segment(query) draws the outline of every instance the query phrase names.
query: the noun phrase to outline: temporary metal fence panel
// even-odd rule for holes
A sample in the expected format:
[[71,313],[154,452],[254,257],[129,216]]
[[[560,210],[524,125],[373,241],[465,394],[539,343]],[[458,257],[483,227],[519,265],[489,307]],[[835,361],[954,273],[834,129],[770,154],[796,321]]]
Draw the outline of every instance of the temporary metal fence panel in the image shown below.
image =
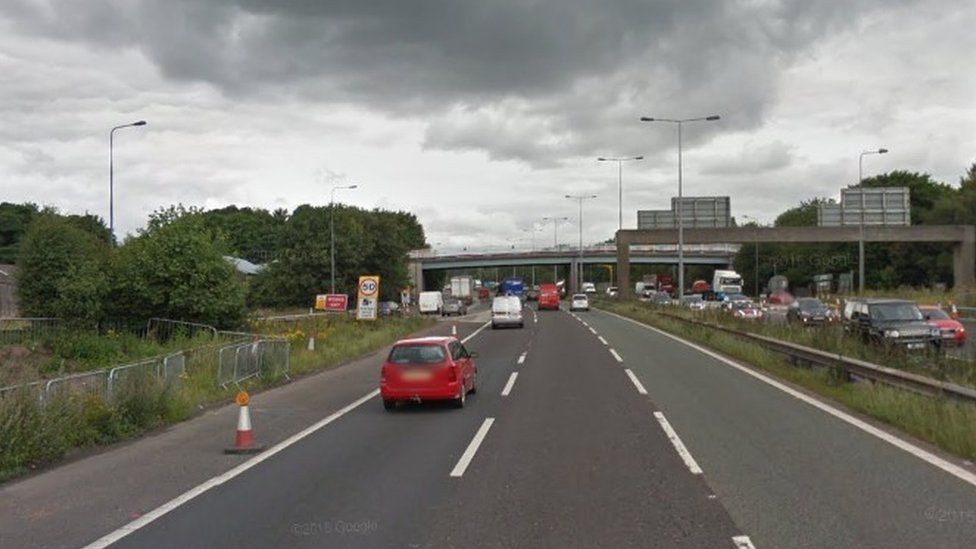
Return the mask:
[[0,399],[7,398],[15,394],[19,391],[31,391],[35,393],[35,396],[39,396],[43,394],[45,382],[41,381],[37,381],[24,384],[15,385],[4,387],[0,387]]
[[160,318],[152,318],[147,321],[146,331],[148,337],[152,337],[157,341],[167,341],[175,337],[184,337],[191,338],[200,333],[209,333],[215,340],[219,332],[215,327],[205,324],[176,320]]
[[0,345],[20,345],[55,335],[59,332],[62,326],[60,319],[54,318],[0,318]]
[[101,397],[108,401],[110,392],[109,382],[110,370],[100,370],[99,371],[83,372],[49,380],[45,383],[43,397],[46,401],[58,395],[75,394],[87,394]]
[[108,400],[112,400],[117,396],[119,389],[127,384],[145,382],[148,380],[155,380],[158,376],[159,365],[161,361],[157,357],[139,362],[117,366],[109,370],[107,382],[107,396]]
[[160,376],[167,384],[178,383],[181,378],[186,372],[186,357],[183,352],[179,352],[167,356],[163,358]]
[[231,384],[238,384],[243,381],[262,374],[280,374],[289,377],[289,364],[290,344],[284,339],[261,339],[254,341],[229,345],[221,348],[218,352],[218,382],[223,388]]

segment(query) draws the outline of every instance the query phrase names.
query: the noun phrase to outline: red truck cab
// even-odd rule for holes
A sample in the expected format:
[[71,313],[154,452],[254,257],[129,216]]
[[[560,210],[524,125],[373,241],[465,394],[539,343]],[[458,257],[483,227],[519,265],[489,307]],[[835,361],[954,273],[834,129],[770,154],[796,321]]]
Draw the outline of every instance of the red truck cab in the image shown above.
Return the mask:
[[560,294],[559,289],[556,284],[548,283],[539,285],[538,309],[542,310],[546,309],[551,310],[558,310],[559,306]]

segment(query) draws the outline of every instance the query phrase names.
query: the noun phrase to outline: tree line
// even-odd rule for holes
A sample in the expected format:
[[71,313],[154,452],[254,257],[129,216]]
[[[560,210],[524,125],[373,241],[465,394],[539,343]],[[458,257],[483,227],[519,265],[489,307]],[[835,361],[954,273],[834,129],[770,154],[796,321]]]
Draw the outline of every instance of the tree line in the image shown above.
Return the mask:
[[[758,246],[759,268],[756,272],[756,245],[743,244],[734,260],[735,268],[747,281],[745,290],[750,291],[757,276],[761,286],[774,274],[785,275],[794,285],[809,286],[815,274],[840,274],[858,270],[858,243],[824,243],[813,244],[781,244],[765,243]],[[865,245],[866,288],[931,287],[937,284],[953,285],[952,243],[869,243]],[[976,162],[960,178],[958,187],[936,181],[928,174],[904,171],[894,171],[865,179],[861,184],[864,188],[885,187],[909,187],[912,225],[976,224]],[[828,200],[822,197],[814,197],[780,214],[774,221],[774,226],[815,226],[817,222],[817,208]]]
[[[96,325],[138,323],[155,316],[231,327],[240,325],[250,309],[258,307],[310,306],[315,294],[328,292],[330,280],[330,208],[303,205],[292,211],[230,207],[209,211],[177,205],[152,213],[146,227],[114,246],[104,221],[98,217],[62,215],[52,208],[6,204],[0,205],[0,240],[7,257],[17,263],[17,292],[23,316],[57,317],[75,322]],[[360,274],[380,274],[382,297],[390,300],[409,283],[406,263],[408,250],[425,246],[424,229],[412,213],[339,206],[335,208],[337,292],[353,292]],[[235,256],[265,266],[256,276],[244,276],[226,258]]]

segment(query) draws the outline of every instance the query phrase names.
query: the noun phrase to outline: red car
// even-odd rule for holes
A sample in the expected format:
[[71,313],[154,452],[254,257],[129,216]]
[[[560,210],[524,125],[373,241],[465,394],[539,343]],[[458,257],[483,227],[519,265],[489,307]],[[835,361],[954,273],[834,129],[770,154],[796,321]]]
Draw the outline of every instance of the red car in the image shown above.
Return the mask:
[[394,345],[382,367],[380,389],[385,409],[391,410],[401,401],[451,400],[458,409],[465,405],[466,395],[476,391],[477,366],[474,360],[475,354],[468,351],[457,338],[452,337],[430,337],[401,340]]
[[763,313],[761,309],[753,304],[749,303],[750,304],[741,305],[737,306],[733,304],[733,317],[738,319],[751,320],[759,320],[763,318]]
[[767,302],[770,305],[788,305],[792,304],[795,299],[790,293],[783,291],[773,293],[768,297]]
[[952,319],[948,313],[938,306],[930,305],[921,305],[918,307],[923,316],[924,320],[929,324],[938,327],[941,333],[943,346],[963,346],[966,339],[966,333],[965,328],[959,321]]
[[538,309],[541,310],[545,309],[558,310],[560,297],[558,288],[556,284],[546,283],[548,284],[541,284],[539,288]]

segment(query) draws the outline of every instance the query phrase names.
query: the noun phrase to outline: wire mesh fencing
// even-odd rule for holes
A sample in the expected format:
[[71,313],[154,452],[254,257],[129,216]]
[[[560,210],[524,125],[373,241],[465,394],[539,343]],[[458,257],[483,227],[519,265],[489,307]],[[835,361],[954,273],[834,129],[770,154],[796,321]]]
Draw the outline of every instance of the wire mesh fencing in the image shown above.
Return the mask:
[[56,318],[0,318],[0,345],[25,345],[32,342],[56,336],[62,328],[62,322]]
[[221,347],[218,351],[218,368],[217,379],[220,386],[225,388],[231,384],[239,385],[243,381],[260,375],[274,377],[280,376],[289,377],[290,344],[287,340],[281,339],[262,338],[251,341],[234,343]]
[[[128,362],[103,369],[73,373],[47,379],[0,388],[0,399],[20,391],[28,391],[44,402],[61,395],[88,395],[100,397],[107,402],[114,402],[122,392],[134,390],[140,386],[178,387],[189,374],[198,373],[203,381],[225,388],[258,377],[268,379],[289,378],[290,344],[285,338],[243,332],[221,331],[208,325],[169,319],[152,318],[139,330],[144,338],[172,345],[174,340],[183,339],[190,347],[166,354]],[[1,319],[0,324],[0,344],[36,342],[44,337],[56,336],[62,327],[58,319]]]

